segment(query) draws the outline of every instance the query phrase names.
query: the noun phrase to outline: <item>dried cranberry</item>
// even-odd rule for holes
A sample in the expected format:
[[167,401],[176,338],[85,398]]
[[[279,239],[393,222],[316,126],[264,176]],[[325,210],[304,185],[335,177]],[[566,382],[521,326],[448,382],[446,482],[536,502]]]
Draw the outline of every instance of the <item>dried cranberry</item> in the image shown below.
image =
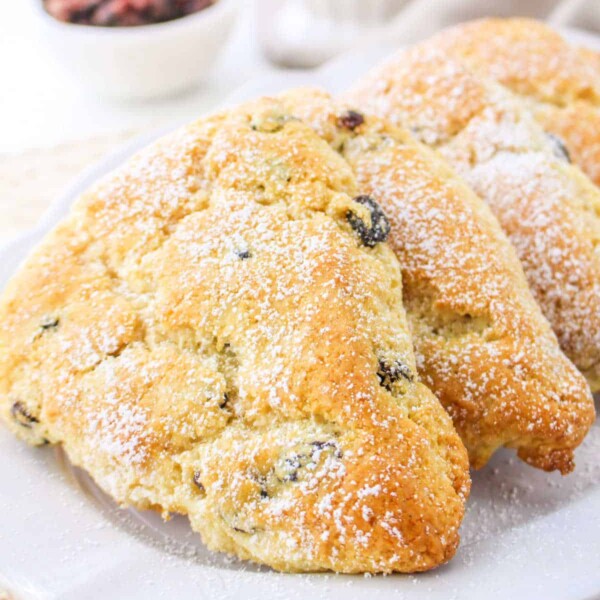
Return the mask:
[[566,161],[571,163],[571,159],[570,154],[563,141],[560,137],[550,132],[546,132],[546,136],[547,136],[551,143],[554,155],[558,158]]
[[237,257],[241,260],[245,260],[251,257],[252,256],[251,252],[247,249],[242,249],[244,250],[236,250],[235,253]]
[[301,469],[308,467],[315,467],[323,454],[339,460],[342,456],[342,452],[334,441],[321,441],[317,440],[309,443],[300,445],[296,447],[295,451],[282,458],[274,467],[274,473],[278,480],[283,483],[288,482],[297,482]]
[[13,418],[22,426],[28,428],[32,428],[34,424],[39,423],[39,421],[27,408],[21,401],[17,401],[13,403],[10,411]]
[[40,326],[43,330],[47,330],[52,329],[58,327],[60,321],[58,317],[55,317],[49,316],[44,318],[40,324]]
[[393,384],[401,378],[411,382],[414,380],[414,376],[410,368],[402,362],[398,360],[390,364],[380,359],[379,362],[379,369],[377,374],[380,384],[391,392]]
[[365,120],[362,114],[353,110],[349,110],[338,117],[338,126],[354,131],[358,127],[363,124]]
[[223,399],[219,405],[219,408],[224,409],[228,405],[229,401],[229,397],[228,393],[224,393]]
[[58,20],[79,24],[103,26],[135,26],[162,22],[177,19],[204,9],[211,5],[214,0],[43,0],[46,11]]
[[362,195],[354,198],[354,201],[367,207],[370,213],[371,219],[370,225],[366,224],[363,220],[352,211],[348,211],[346,217],[351,226],[359,235],[363,244],[368,247],[374,247],[377,243],[386,241],[390,231],[390,224],[385,214],[379,205],[370,196]]
[[204,486],[201,481],[201,475],[200,471],[195,471],[193,477],[193,482],[197,487],[199,490],[204,492],[205,490]]

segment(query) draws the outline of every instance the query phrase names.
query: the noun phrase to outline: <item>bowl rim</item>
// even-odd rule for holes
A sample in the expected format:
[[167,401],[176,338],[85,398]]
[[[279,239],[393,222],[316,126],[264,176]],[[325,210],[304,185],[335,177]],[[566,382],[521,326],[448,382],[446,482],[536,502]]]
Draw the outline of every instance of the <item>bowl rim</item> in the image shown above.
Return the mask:
[[129,36],[142,36],[148,33],[163,33],[172,32],[196,25],[202,21],[206,22],[227,15],[232,16],[238,0],[215,0],[214,3],[201,10],[178,18],[163,22],[132,26],[117,26],[113,27],[96,25],[88,25],[61,21],[55,18],[44,9],[43,0],[30,0],[36,15],[49,26],[57,29],[64,33],[69,32],[81,35],[100,35],[106,37],[123,38]]

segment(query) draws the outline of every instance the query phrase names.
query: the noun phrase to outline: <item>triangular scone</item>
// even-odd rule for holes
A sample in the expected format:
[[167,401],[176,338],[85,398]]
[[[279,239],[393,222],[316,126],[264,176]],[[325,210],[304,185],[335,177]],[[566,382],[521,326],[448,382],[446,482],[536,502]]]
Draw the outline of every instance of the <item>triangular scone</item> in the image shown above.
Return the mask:
[[47,237],[12,280],[0,301],[0,394],[2,415],[13,431],[33,443],[60,443],[74,463],[86,469],[101,487],[122,504],[187,514],[209,547],[290,571],[392,572],[426,570],[446,561],[455,553],[469,482],[467,453],[443,408],[418,378],[401,295],[401,268],[384,240],[390,229],[379,208],[352,199],[359,194],[350,168],[308,126],[284,114],[277,122],[262,123],[260,105],[198,121],[145,150],[80,199],[66,220]]
[[546,134],[527,109],[526,104],[506,89],[471,72],[461,63],[448,59],[432,40],[396,55],[365,77],[346,97],[348,101],[411,129],[418,138],[438,150],[489,205],[515,247],[534,295],[557,335],[563,350],[586,377],[593,391],[600,390],[600,255],[597,250],[600,239],[600,190],[575,166],[571,164],[556,139]]
[[435,43],[449,56],[458,58],[480,73],[501,83],[523,98],[545,130],[559,136],[564,142],[573,161],[581,167],[596,184],[600,184],[600,53],[571,45],[558,33],[540,21],[523,18],[500,19],[494,18],[468,22],[443,31],[435,37]]
[[408,133],[383,120],[339,107],[322,91],[300,90],[278,98],[285,111],[290,111],[309,122],[349,163],[357,176],[361,190],[371,195],[384,209],[392,225],[389,241],[402,264],[403,297],[415,342],[419,372],[447,408],[467,448],[473,465],[480,468],[500,445],[517,448],[520,457],[538,467],[568,472],[572,467],[573,449],[582,441],[593,419],[595,409],[585,380],[561,351],[556,338],[532,296],[516,253],[487,206],[433,151],[413,140]]

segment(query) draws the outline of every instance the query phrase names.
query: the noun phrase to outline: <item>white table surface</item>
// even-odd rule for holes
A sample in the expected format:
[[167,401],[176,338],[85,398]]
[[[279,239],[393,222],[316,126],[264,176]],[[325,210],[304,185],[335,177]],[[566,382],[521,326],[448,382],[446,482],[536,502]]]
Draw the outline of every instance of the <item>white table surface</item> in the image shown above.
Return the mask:
[[31,3],[42,0],[0,0],[0,161],[2,153],[16,153],[35,148],[52,147],[56,144],[129,128],[144,128],[163,125],[167,122],[191,118],[212,107],[230,92],[250,79],[260,74],[275,70],[261,56],[255,40],[251,0],[241,0],[237,24],[221,57],[204,85],[184,95],[155,101],[130,103],[111,103],[88,94],[77,85],[48,52],[38,28]]

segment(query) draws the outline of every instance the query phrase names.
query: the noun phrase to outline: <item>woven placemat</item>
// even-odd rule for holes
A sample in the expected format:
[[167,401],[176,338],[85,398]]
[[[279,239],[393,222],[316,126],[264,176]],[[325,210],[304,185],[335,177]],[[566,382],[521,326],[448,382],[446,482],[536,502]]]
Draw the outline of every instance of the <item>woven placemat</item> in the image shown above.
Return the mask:
[[54,199],[86,168],[104,157],[125,142],[140,134],[140,130],[128,130],[45,149],[29,150],[20,154],[8,155],[0,155],[0,240],[5,241],[33,227]]

